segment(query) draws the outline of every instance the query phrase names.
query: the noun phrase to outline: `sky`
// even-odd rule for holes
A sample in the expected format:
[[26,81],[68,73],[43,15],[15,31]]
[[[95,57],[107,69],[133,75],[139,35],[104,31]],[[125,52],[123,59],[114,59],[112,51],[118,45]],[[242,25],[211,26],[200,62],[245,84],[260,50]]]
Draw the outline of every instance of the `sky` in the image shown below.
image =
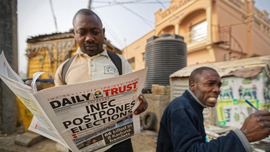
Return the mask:
[[[155,15],[153,14],[160,9],[164,10],[170,6],[170,0],[92,0],[92,9],[101,19],[106,30],[105,34],[108,40],[114,45],[120,49],[122,49],[140,38],[154,29]],[[49,34],[57,32],[66,32],[73,28],[72,25],[72,21],[73,17],[77,11],[83,8],[87,8],[89,0],[51,0],[57,23],[57,31],[56,29],[50,4],[50,0],[18,0],[18,6],[17,10],[18,16],[18,47],[19,67],[19,71],[25,73],[27,72],[27,63],[28,63],[26,55],[27,44],[26,42],[27,38],[44,34]],[[255,6],[260,10],[265,10],[270,14],[270,0],[255,0]],[[125,3],[127,4],[118,4],[116,3]],[[135,2],[133,3],[128,3],[126,2]]]

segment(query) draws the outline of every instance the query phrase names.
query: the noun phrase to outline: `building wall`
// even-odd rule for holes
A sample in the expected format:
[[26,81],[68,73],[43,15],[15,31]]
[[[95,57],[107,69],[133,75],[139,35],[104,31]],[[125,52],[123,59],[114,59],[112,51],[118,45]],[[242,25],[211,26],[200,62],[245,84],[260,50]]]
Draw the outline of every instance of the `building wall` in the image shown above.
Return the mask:
[[211,6],[211,25],[212,23],[211,32],[211,36],[212,42],[217,42],[219,40],[218,29],[218,27],[217,29],[219,23],[218,20],[218,15],[217,10],[218,12],[217,4],[218,6],[217,1],[212,1]]
[[250,43],[252,44],[248,55],[252,57],[253,56],[269,55],[269,51],[270,46],[269,41],[270,43],[270,23],[269,14],[264,10],[261,11],[254,7],[254,2],[252,1],[248,3],[250,8],[249,8],[251,13],[253,13],[248,23],[249,31],[248,29]]
[[[167,33],[180,35],[184,37],[187,44],[187,65],[192,65],[192,64],[208,62],[217,62],[227,60],[233,60],[255,56],[269,55],[270,43],[270,20],[266,11],[260,11],[255,8],[253,0],[175,0],[171,0],[171,6],[163,11],[160,8],[155,14],[156,28],[152,31],[125,48],[128,53],[123,56],[129,59],[135,56],[135,66],[134,70],[138,70],[144,67],[144,63],[141,59],[145,49],[147,39],[153,35],[158,36],[163,33]],[[198,42],[192,43],[189,42],[191,33],[190,32],[192,27],[197,24],[203,21],[207,21],[207,38]]]
[[[63,62],[71,55],[75,53],[78,47],[79,46],[75,45],[76,48],[71,48],[73,44],[75,42],[73,38],[72,38],[67,39],[53,40],[43,42],[29,43],[28,44],[28,50],[34,50],[35,48],[35,51],[31,53],[27,53],[28,55],[28,72],[27,76],[28,78],[32,78],[34,73],[39,72],[48,72],[54,75],[59,65]],[[51,75],[46,74],[42,74],[40,78],[43,79],[52,79]],[[68,46],[63,46],[63,42],[71,42]]]
[[158,36],[164,33],[168,33],[172,35],[175,34],[175,26],[174,25],[170,25],[166,27],[160,31],[157,35]]
[[153,130],[157,132],[158,132],[160,127],[160,123],[163,113],[165,109],[169,104],[171,100],[170,99],[169,95],[162,95],[148,94],[144,94],[144,96],[148,103],[148,107],[146,111],[140,114],[141,117],[144,118],[144,115],[148,112],[153,112],[155,114],[156,118],[156,120],[154,124]]
[[143,53],[145,52],[145,48],[147,43],[147,39],[148,39],[156,34],[154,30],[145,35],[141,38],[128,46],[127,47],[123,49],[123,56],[128,60],[134,57],[135,59],[135,68],[131,70],[135,71],[141,69],[145,67],[145,61],[143,59]]
[[[244,14],[238,11],[240,8],[235,9],[233,6],[235,5],[230,5],[229,6],[230,2],[225,3],[224,1],[220,0],[221,1],[217,1],[217,12],[219,17],[218,20],[218,24],[220,28],[224,31],[228,31],[230,26],[231,28],[231,36],[233,37],[231,40],[231,49],[236,51],[240,51],[240,50],[237,45],[237,41],[239,43],[242,49],[243,53],[248,53],[247,37],[248,37],[247,34],[248,30],[247,26],[244,21],[246,20],[245,14]],[[235,38],[236,42],[232,39]],[[222,40],[220,37],[219,40]],[[238,6],[242,6],[244,5],[240,5]],[[244,7],[243,7],[241,8],[246,8]],[[228,32],[227,32],[228,34],[230,33]],[[229,53],[229,52],[230,51],[226,52]]]
[[[231,30],[232,36],[236,38],[239,43],[241,44],[244,54],[243,56],[249,57],[256,56],[269,55],[269,52],[267,51],[270,47],[269,43],[270,39],[270,21],[268,17],[267,19],[268,14],[264,15],[265,11],[261,11],[257,10],[254,6],[254,1],[249,1],[246,3],[236,2],[238,1],[219,0],[221,1],[217,1],[219,9],[218,10],[218,15],[223,17],[219,17],[219,23],[221,27],[227,25],[231,25]],[[251,12],[253,15],[250,16]]]
[[188,54],[187,63],[187,65],[191,65],[203,63],[210,62],[214,62],[213,58],[211,58],[211,54],[210,54],[208,49],[202,49],[204,50],[193,52]]
[[253,20],[253,21],[250,27],[251,34],[252,36],[251,41],[253,45],[252,46],[252,50],[250,53],[251,56],[265,55],[269,52],[265,52],[264,49],[265,48],[270,48],[270,43],[269,45],[270,39],[270,21],[266,16],[270,15],[267,12],[263,11],[259,11],[258,9],[254,8],[253,9],[252,9],[254,13]]
[[[174,3],[179,4],[179,5],[178,10],[174,9],[170,9],[174,11],[172,11],[166,15],[165,16],[164,13],[166,14],[166,10],[162,13],[161,10],[157,11],[156,14],[156,29],[150,32],[138,40],[134,42],[128,46],[123,50],[123,56],[128,60],[134,57],[135,59],[135,68],[132,70],[135,71],[141,69],[145,67],[145,62],[141,59],[143,59],[143,53],[145,52],[145,48],[147,43],[147,39],[153,36],[158,36],[163,33],[178,34],[182,32],[179,29],[182,20],[187,17],[186,22],[185,20],[185,24],[181,25],[188,31],[190,30],[190,25],[195,25],[200,22],[206,20],[206,13],[205,8],[209,7],[210,3],[206,1],[203,2],[199,0],[182,0],[182,4],[181,1],[175,0],[171,2]],[[181,2],[182,5],[180,5]],[[189,6],[191,7],[186,7]]]
[[215,46],[213,48],[215,56],[216,63],[217,62],[227,61],[234,60],[240,57],[242,58],[246,58],[246,54],[241,54],[238,52],[233,52],[230,54],[227,52],[229,51],[221,47]]
[[[250,55],[253,56],[269,55],[270,51],[269,52],[270,46],[270,36],[266,35],[264,31],[263,31],[261,27],[257,28],[258,27],[253,27],[252,34],[252,51]],[[269,49],[266,49],[267,48]]]
[[[205,9],[210,5],[210,1],[192,0],[173,0],[170,8],[169,8],[163,12],[158,11],[158,12],[155,13],[156,21],[156,33],[158,33],[163,29],[170,25],[176,26],[175,27],[175,34],[179,34],[179,24],[181,24],[181,21],[187,16],[196,11],[196,10]],[[194,19],[194,21],[190,19],[191,23],[195,21],[195,23],[192,24],[196,24],[196,19]],[[179,6],[177,5],[173,5],[174,3],[178,4],[179,2]],[[197,15],[200,16],[200,14],[194,14],[195,17]],[[173,8],[179,8],[177,9],[171,9]],[[168,10],[172,10],[173,11],[168,11]],[[160,20],[156,19],[159,18]],[[167,16],[165,17],[162,16]],[[178,29],[177,27],[178,25]]]
[[[179,26],[179,31],[178,35],[180,35],[184,37],[185,38],[185,42],[189,44],[190,42],[191,44],[190,33],[188,32],[191,32],[191,27],[196,25],[204,21],[206,21],[206,13],[205,9],[200,9],[195,11],[194,11],[188,15],[186,16],[185,17],[181,22]],[[187,34],[189,35],[186,35]]]
[[214,47],[215,53],[216,57],[215,55],[217,61],[226,61],[230,60],[228,54],[228,50],[226,50],[222,48],[218,47]]
[[[39,54],[36,56],[30,59],[28,63],[29,63],[28,76],[26,77],[31,78],[32,78],[34,73],[42,71],[43,72],[48,72],[54,74],[55,70],[53,65],[52,67],[51,64],[50,58],[48,52],[45,48],[43,48],[39,50]],[[40,78],[43,79],[48,79],[48,78],[47,74],[42,74]]]

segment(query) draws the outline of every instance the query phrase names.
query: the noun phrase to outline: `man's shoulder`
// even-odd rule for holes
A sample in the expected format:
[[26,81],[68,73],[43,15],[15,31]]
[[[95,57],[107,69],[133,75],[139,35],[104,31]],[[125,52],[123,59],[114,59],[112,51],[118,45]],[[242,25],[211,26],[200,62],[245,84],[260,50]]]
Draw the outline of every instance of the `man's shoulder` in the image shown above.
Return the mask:
[[122,67],[122,71],[123,69],[122,74],[125,74],[132,73],[132,69],[129,63],[126,58],[119,54],[115,53],[115,54],[119,55],[117,56],[121,59]]
[[191,113],[188,111],[192,110],[190,103],[186,97],[184,96],[180,96],[172,100],[168,106],[166,108],[163,114],[164,119],[163,117],[162,122],[165,124],[167,124],[169,120],[170,121],[173,117],[181,115],[184,113]]
[[190,103],[188,99],[187,98],[183,96],[180,96],[172,100],[166,109],[168,111],[172,111],[177,110],[186,109],[190,107]]
[[121,62],[126,61],[128,60],[121,55],[116,53],[120,58],[120,59],[123,61]]
[[109,50],[106,50],[108,53],[109,51],[115,53],[122,61],[122,62],[127,60],[125,59],[127,58],[125,58],[121,55]]
[[172,100],[171,103],[173,105],[178,105],[182,106],[189,105],[189,99],[182,95],[183,96],[180,96]]
[[61,63],[57,69],[56,74],[59,73],[61,73],[63,68],[63,67],[70,58],[68,58],[68,59]]
[[54,81],[56,86],[63,85],[64,84],[62,80],[62,73],[63,67],[70,58],[64,61],[64,62],[60,64],[55,73],[55,80]]

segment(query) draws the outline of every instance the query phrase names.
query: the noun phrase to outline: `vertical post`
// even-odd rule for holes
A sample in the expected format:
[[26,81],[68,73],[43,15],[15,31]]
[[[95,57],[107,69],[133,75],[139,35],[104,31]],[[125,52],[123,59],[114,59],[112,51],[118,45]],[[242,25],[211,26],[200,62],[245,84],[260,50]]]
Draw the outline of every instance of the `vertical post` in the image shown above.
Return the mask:
[[88,10],[89,8],[91,11],[91,6],[92,0],[89,0],[88,6]]
[[179,31],[179,23],[178,23],[176,24],[175,25],[175,35],[179,35],[180,34]]
[[229,50],[231,50],[231,25],[229,25],[229,30],[228,28],[229,32]]
[[[29,67],[30,63],[29,62],[30,58],[28,57],[27,70],[27,72],[26,77],[29,78],[29,69],[30,65]],[[28,50],[27,51],[32,48],[31,47],[31,46],[28,42],[27,47]]]
[[221,41],[221,34],[220,25],[218,23],[218,32],[219,40],[217,41]]
[[123,51],[124,54],[123,55],[127,60],[128,56],[127,52],[128,54],[127,50],[128,52],[126,45],[126,38],[124,39],[125,43],[125,47]]
[[207,28],[207,43],[210,44],[212,43],[212,7],[210,6],[206,8],[206,14]]
[[253,0],[248,0],[247,3],[247,11],[250,15],[248,16],[249,20],[248,18],[249,23],[248,21],[247,32],[247,52],[246,50],[247,55],[245,56],[246,58],[251,56],[251,55],[255,53],[254,51],[253,42],[254,44],[253,39],[253,35],[254,31],[253,29],[253,25],[254,17],[253,19],[254,14],[253,14],[255,7],[254,5],[255,1]]
[[[0,52],[4,51],[7,60],[13,69],[14,71],[18,73],[18,62],[17,39],[17,0],[1,0],[0,3],[0,19],[1,17],[0,24]],[[0,102],[1,124],[1,128],[0,129],[2,134],[9,134],[15,132],[16,128],[16,116],[18,109],[15,98],[15,96],[11,90],[6,86],[2,80],[0,80]]]

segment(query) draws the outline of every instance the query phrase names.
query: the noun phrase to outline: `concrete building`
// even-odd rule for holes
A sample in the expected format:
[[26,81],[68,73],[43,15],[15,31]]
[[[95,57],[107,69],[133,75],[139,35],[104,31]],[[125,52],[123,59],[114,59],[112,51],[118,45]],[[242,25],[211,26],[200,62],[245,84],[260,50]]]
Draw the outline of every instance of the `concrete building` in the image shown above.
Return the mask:
[[153,36],[159,36],[160,34],[167,33],[183,36],[187,46],[187,65],[191,65],[210,62],[214,62],[232,60],[247,58],[258,56],[270,55],[270,20],[268,17],[269,13],[264,10],[261,11],[254,7],[254,0],[171,0],[171,4],[170,7],[163,11],[160,8],[155,14],[155,29],[142,37],[128,46],[123,51],[123,55],[129,61],[134,71],[144,68],[145,64],[145,47],[147,43],[147,39]]

